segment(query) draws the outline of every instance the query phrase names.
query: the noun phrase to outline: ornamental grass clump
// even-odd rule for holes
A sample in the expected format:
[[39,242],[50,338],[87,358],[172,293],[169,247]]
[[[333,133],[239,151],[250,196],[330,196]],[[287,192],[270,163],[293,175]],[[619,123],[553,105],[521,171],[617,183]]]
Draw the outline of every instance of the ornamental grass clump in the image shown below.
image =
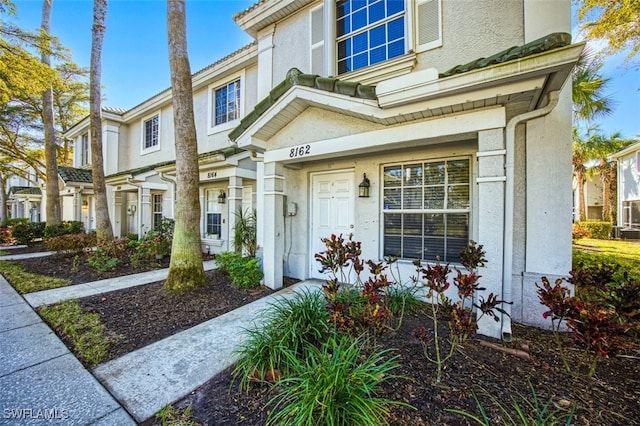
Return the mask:
[[[431,301],[431,317],[434,332],[430,333],[422,327],[418,327],[412,332],[413,336],[419,339],[422,345],[425,358],[436,365],[436,384],[441,382],[445,364],[453,357],[457,348],[466,342],[470,335],[476,331],[478,320],[485,315],[491,317],[496,321],[500,321],[495,312],[507,314],[499,305],[507,302],[498,299],[497,295],[490,293],[486,299],[480,295],[476,300],[476,292],[487,290],[479,286],[479,280],[482,276],[477,274],[477,269],[484,266],[486,261],[482,245],[477,245],[473,240],[461,252],[461,263],[466,272],[457,268],[451,269],[448,264],[443,265],[438,262],[433,266],[427,264],[424,268],[419,260],[414,261],[417,274],[416,280],[422,280],[428,291],[426,299]],[[450,286],[449,276],[455,270],[457,274],[452,283],[457,287],[458,300],[454,302],[446,293]],[[447,318],[449,331],[448,340],[443,337],[439,320]],[[474,307],[478,312],[474,315]]]
[[392,371],[399,366],[397,355],[391,357],[389,350],[382,351],[370,350],[370,345],[364,339],[355,339],[346,334],[339,333],[334,335],[320,348],[311,347],[304,358],[292,351],[284,351],[285,360],[292,370],[292,375],[282,378],[275,384],[282,389],[268,404],[270,408],[267,425],[382,425],[389,424],[390,408],[394,405],[408,405],[402,402],[376,397],[375,392],[389,380],[399,377],[393,375]]

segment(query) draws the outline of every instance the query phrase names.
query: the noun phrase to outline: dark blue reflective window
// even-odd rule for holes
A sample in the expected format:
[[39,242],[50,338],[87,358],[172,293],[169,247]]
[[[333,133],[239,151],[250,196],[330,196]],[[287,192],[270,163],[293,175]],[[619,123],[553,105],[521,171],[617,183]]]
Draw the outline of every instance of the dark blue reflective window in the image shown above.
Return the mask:
[[[336,23],[338,66],[338,74],[352,71],[405,54],[405,23],[404,18],[405,0],[343,0],[336,3],[337,19]],[[388,18],[392,16],[396,16],[392,21]]]

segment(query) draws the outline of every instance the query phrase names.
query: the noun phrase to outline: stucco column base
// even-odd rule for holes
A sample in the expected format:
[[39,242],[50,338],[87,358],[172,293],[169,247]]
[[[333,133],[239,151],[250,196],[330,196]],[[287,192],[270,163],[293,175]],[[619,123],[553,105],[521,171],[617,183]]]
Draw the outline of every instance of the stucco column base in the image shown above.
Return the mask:
[[264,186],[263,198],[264,214],[262,218],[263,225],[264,223],[263,258],[264,285],[272,289],[280,289],[283,285],[284,234],[284,194],[283,190],[284,186],[283,167],[277,163],[264,163],[264,176],[263,180]]

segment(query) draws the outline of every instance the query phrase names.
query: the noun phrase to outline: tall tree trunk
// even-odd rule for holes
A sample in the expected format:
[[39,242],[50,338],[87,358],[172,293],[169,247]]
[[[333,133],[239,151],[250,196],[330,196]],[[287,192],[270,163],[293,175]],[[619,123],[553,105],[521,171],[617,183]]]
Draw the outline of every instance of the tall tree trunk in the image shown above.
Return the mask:
[[600,175],[602,186],[603,209],[602,210],[602,220],[604,221],[613,222],[612,209],[612,181],[615,177],[615,173],[614,169],[611,164],[605,161],[600,161]]
[[[56,146],[53,107],[53,90],[51,86],[42,94],[43,109],[42,107],[42,116],[44,128],[45,148],[46,178],[46,219],[47,225],[54,225],[61,223],[61,213],[60,198],[58,180],[58,171],[56,155]],[[41,36],[48,38],[42,42],[46,45],[41,52],[41,62],[48,66],[51,66],[50,51],[51,42],[47,39],[50,37],[50,23],[53,0],[43,0],[41,32]]]
[[578,196],[578,221],[586,221],[586,216],[585,195],[584,193],[585,177],[584,173],[577,172],[576,177]]
[[109,215],[104,172],[101,111],[101,57],[105,28],[105,22],[107,10],[107,0],[94,0],[94,15],[92,31],[92,41],[90,71],[90,109],[91,151],[92,173],[95,205],[96,223],[96,229],[98,244],[113,239],[113,232]]
[[193,109],[192,81],[187,49],[185,0],[167,0],[168,39],[172,89],[174,124],[174,138],[176,157],[176,188],[175,225],[170,266],[165,288],[170,291],[179,292],[200,286],[206,279],[203,268],[199,225],[200,221],[199,182],[199,172],[197,154],[197,140]]
[[4,222],[7,218],[7,196],[5,191],[6,185],[4,174],[1,170],[0,173],[0,223]]

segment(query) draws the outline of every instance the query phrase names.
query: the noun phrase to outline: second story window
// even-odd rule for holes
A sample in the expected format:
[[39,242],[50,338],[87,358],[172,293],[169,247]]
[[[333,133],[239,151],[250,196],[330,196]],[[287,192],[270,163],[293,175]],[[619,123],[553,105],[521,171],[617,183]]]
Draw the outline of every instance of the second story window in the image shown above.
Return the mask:
[[90,141],[89,143],[89,137],[88,133],[86,133],[81,136],[80,149],[80,166],[90,165],[89,148]]
[[240,118],[240,79],[237,79],[220,88],[214,89],[215,95],[215,101],[213,122],[217,125],[233,121]]
[[143,123],[143,151],[153,149],[159,146],[159,115],[154,115],[154,116],[144,120]]
[[405,30],[405,0],[339,0],[336,4],[336,22],[337,60],[338,74],[346,73],[378,63],[405,54],[406,37]]

